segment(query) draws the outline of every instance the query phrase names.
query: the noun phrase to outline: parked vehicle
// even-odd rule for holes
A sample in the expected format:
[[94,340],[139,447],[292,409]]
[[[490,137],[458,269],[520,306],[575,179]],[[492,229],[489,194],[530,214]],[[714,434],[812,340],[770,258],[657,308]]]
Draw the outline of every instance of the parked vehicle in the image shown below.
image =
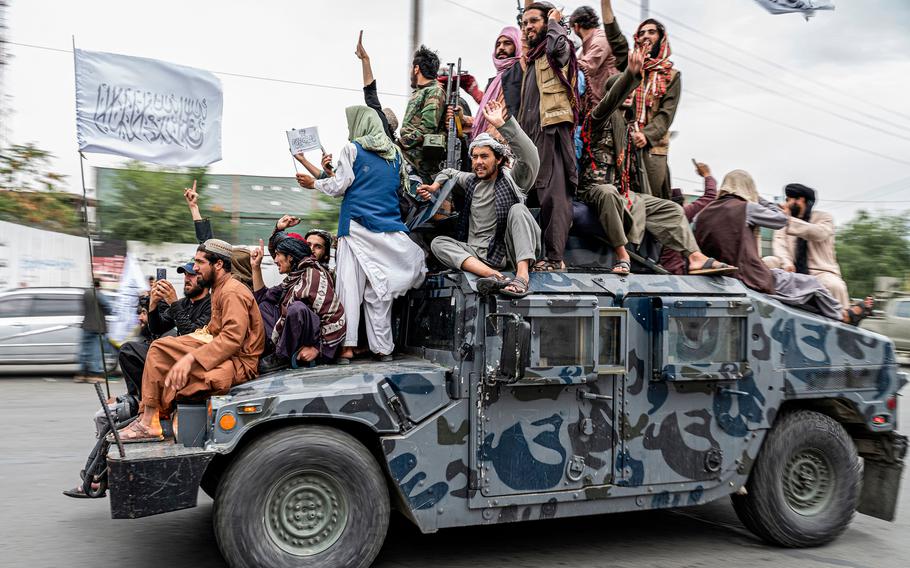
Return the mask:
[[451,527],[698,505],[730,495],[737,513],[750,530],[771,543],[791,547],[819,546],[840,536],[856,511],[893,521],[907,438],[896,433],[897,394],[907,381],[893,360],[893,343],[881,335],[783,305],[728,278],[636,274],[627,278],[601,273],[532,273],[529,296],[521,299],[481,296],[473,278],[457,272],[430,276],[423,288],[410,292],[394,317],[399,348],[407,354],[392,361],[280,371],[241,385],[203,405],[179,404],[177,441],[127,445],[123,456],[113,446],[107,454],[113,518],[141,517],[195,506],[198,486],[214,497],[213,526],[224,559],[233,567],[361,567],[370,565],[384,541],[391,506],[397,508],[426,534]]
[[[0,292],[0,373],[78,373],[80,369],[80,355],[82,331],[84,288],[23,288]],[[112,353],[108,353],[108,367],[111,371],[117,362]]]
[[862,327],[869,330],[886,336],[892,340],[899,357],[904,360],[910,359],[910,294],[895,294],[888,297],[878,299],[879,304],[875,314],[863,321]]

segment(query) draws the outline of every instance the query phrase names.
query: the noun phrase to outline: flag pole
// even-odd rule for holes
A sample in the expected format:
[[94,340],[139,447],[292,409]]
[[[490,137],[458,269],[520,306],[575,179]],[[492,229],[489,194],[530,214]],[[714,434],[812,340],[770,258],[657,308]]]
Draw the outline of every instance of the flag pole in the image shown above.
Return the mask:
[[[87,191],[85,183],[84,164],[85,157],[81,150],[76,150],[79,156],[80,172],[83,199],[82,204],[83,226],[88,245],[90,276],[91,281],[90,286],[95,306],[100,308],[97,289],[94,284],[95,280],[95,273],[93,264],[94,256],[93,246],[88,216],[88,204]],[[101,354],[101,359],[105,382],[107,397],[111,397],[109,376],[105,354],[104,341],[104,335],[102,332],[99,336],[99,346]],[[72,39],[74,65],[74,79],[76,75],[76,49],[75,38],[73,34]],[[78,129],[78,106],[77,108],[77,131]],[[101,309],[101,317],[104,318],[104,313]],[[77,146],[78,144],[78,131],[77,133]]]

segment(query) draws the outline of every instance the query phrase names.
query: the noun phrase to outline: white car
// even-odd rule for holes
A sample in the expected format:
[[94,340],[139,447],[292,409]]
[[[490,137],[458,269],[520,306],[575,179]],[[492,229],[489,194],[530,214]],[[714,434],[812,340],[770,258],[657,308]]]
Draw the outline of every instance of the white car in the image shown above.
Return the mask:
[[[52,373],[78,373],[80,369],[80,355],[82,331],[84,288],[23,288],[0,292],[0,374],[29,372]],[[115,360],[112,353],[108,353],[108,369],[112,371]]]

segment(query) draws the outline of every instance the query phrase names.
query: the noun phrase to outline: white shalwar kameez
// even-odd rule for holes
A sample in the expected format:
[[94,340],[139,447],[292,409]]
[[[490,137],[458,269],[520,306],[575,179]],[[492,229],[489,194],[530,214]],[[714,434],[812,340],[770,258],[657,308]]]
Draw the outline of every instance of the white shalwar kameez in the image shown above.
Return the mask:
[[[344,307],[347,321],[347,333],[343,346],[348,347],[357,346],[361,304],[363,306],[369,347],[372,352],[382,355],[394,353],[391,325],[391,308],[393,299],[422,284],[427,270],[424,251],[402,231],[386,232],[371,232],[352,218],[350,222],[349,235],[338,237],[336,257],[336,290]],[[358,149],[349,142],[342,150],[333,177],[316,180],[316,189],[333,197],[341,197],[354,181],[353,165]]]

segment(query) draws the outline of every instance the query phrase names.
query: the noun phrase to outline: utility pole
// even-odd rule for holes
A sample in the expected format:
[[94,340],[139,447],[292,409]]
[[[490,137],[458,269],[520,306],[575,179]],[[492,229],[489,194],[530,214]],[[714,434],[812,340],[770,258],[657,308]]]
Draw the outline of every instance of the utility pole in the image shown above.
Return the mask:
[[7,139],[7,130],[9,122],[7,115],[9,111],[7,107],[7,95],[4,82],[4,71],[9,59],[8,50],[6,45],[7,39],[7,34],[6,13],[8,5],[8,0],[0,0],[0,147],[5,146]]
[[420,45],[421,27],[421,0],[412,0],[411,21],[411,38],[410,51],[408,54],[408,90],[410,90],[410,65],[412,57]]
[[649,18],[649,10],[650,0],[640,0],[641,22]]

